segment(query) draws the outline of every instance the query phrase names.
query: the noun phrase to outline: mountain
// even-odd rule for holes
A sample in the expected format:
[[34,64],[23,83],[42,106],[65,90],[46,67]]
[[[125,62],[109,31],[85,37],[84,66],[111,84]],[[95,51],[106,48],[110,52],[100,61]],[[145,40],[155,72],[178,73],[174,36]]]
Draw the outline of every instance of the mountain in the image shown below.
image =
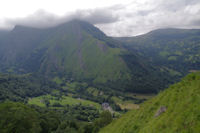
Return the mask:
[[0,37],[1,37],[5,35],[10,31],[6,30],[0,30]]
[[32,28],[23,26],[17,26],[0,40],[0,69],[2,72],[29,73],[39,73],[47,77],[52,78],[58,77],[61,79],[72,79],[78,81],[83,81],[94,86],[97,86],[101,88],[108,87],[123,91],[146,92],[157,92],[170,83],[170,77],[166,72],[161,72],[160,68],[154,67],[146,58],[141,56],[136,53],[131,53],[122,47],[119,42],[107,36],[97,28],[86,22],[78,20],[73,20],[51,28],[43,29]]
[[159,66],[163,66],[167,67],[167,68],[171,74],[172,75],[178,76],[182,76],[188,73],[189,71],[194,70],[199,70],[200,64],[200,30],[198,29],[176,29],[171,28],[167,29],[160,29],[152,31],[146,34],[134,37],[129,37],[115,38],[116,40],[120,40],[128,50],[133,51],[137,51],[142,55],[149,58],[153,63],[154,65]]
[[182,79],[182,81],[178,83],[173,85],[169,88],[165,90],[155,97],[151,99],[140,105],[139,109],[131,111],[127,113],[117,120],[113,121],[112,123],[100,131],[100,133],[133,133],[131,132],[138,133],[156,133],[160,132],[165,133],[176,133],[174,132],[189,133],[189,132],[194,133],[199,132],[200,128],[200,114],[199,110],[200,110],[199,104],[200,98],[200,73],[198,72],[190,74]]

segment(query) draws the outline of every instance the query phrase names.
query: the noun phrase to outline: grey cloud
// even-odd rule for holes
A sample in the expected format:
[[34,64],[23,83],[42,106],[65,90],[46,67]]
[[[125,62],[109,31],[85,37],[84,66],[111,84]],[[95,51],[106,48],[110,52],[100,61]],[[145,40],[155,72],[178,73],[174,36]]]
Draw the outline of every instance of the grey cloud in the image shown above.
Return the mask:
[[136,13],[140,16],[146,16],[155,11],[156,10],[150,9],[152,10],[140,10]]
[[26,26],[37,27],[39,28],[52,26],[60,22],[56,21],[60,18],[59,17],[53,14],[46,12],[42,10],[40,10],[31,15],[27,17],[23,18],[7,19],[6,22],[7,24],[15,26],[16,25],[22,25]]
[[[142,6],[142,4],[137,6],[137,5],[132,8],[132,13],[130,9],[129,11],[124,13],[125,14],[123,20],[119,23],[114,24],[116,25],[109,25],[109,28],[114,28],[120,27],[120,31],[116,32],[107,31],[107,34],[111,34],[115,36],[129,36],[136,35],[147,32],[154,29],[163,28],[200,28],[200,1],[198,0],[175,0],[171,1],[161,0],[151,0],[151,2],[145,2]],[[105,29],[105,25],[101,25],[100,27],[101,29]],[[137,12],[133,10],[136,8]],[[125,32],[121,31],[125,29]]]
[[24,18],[20,18],[10,19],[5,20],[5,23],[8,25],[12,26],[17,25],[21,25],[33,27],[42,28],[51,27],[68,21],[74,19],[78,19],[87,21],[93,24],[101,24],[112,23],[118,21],[119,17],[117,15],[113,14],[114,10],[117,9],[122,8],[118,5],[115,6],[103,8],[100,8],[84,10],[78,10],[67,14],[63,16],[58,16],[54,14],[47,12],[43,10],[40,10],[29,16]]
[[197,19],[190,21],[190,24],[194,26],[200,26],[200,18],[198,19]]
[[[93,24],[98,27],[108,35],[111,36],[131,36],[141,34],[159,28],[171,27],[172,28],[200,28],[200,0],[176,0],[170,1],[162,0],[136,0],[136,2],[132,2],[126,5],[124,4],[120,4],[109,7],[100,8],[83,10],[78,10],[73,12],[67,13],[63,16],[58,16],[41,10],[25,18],[8,19],[4,22],[8,25],[13,26],[18,24],[21,25],[36,27],[41,28],[54,26],[68,21],[74,19],[78,19],[87,21]],[[146,1],[142,3],[141,1]]]
[[112,23],[118,21],[119,17],[118,19],[118,16],[113,14],[114,10],[113,6],[112,8],[103,8],[92,10],[79,10],[75,12],[75,13],[68,17],[75,18],[76,18],[87,21],[93,24],[101,24]]
[[167,1],[165,0],[161,0],[160,3],[157,8],[162,10],[163,11],[168,11],[175,12],[185,8],[186,6],[198,4],[200,1],[198,0],[171,0]]

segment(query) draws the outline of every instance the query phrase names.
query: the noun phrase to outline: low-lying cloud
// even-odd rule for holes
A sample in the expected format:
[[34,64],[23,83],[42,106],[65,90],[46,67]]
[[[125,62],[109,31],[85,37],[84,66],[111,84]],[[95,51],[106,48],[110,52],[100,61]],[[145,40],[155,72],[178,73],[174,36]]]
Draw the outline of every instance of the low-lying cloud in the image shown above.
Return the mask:
[[73,12],[69,12],[62,16],[60,16],[47,12],[43,10],[40,10],[25,18],[5,19],[4,22],[5,27],[12,27],[15,25],[21,25],[34,27],[41,28],[51,27],[68,21],[74,19],[78,19],[87,21],[95,25],[105,32],[108,36],[131,36],[140,34],[159,28],[165,28],[169,27],[180,28],[200,28],[200,0],[175,0],[171,1],[161,0],[142,0],[142,2],[139,0],[135,0],[135,1],[125,5],[123,4],[119,5],[115,5],[108,7],[97,8],[93,9],[81,10],[77,10]]
[[82,20],[87,21],[92,24],[102,24],[113,23],[117,21],[118,21],[118,16],[115,15],[114,16],[112,7],[108,7],[110,8],[102,8],[83,10],[77,10],[73,12],[67,13],[67,14],[63,16],[59,16],[45,11],[43,10],[39,10],[31,15],[27,17],[23,18],[7,19],[6,19],[4,23],[9,27],[9,26],[12,27],[15,25],[21,25],[33,27],[42,28],[50,27],[66,22],[74,19],[78,19]]

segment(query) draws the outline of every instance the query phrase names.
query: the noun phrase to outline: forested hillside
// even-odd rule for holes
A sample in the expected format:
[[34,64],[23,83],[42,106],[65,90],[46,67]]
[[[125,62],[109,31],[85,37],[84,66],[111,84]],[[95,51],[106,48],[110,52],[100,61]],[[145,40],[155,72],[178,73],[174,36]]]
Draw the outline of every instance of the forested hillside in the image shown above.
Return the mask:
[[54,89],[56,89],[60,90],[59,86],[55,83],[46,79],[40,75],[32,74],[21,75],[7,74],[0,74],[0,100],[1,102],[7,100],[16,101],[27,102],[29,97],[34,97],[51,93]]
[[164,66],[170,73],[172,75],[181,77],[189,72],[189,71],[194,70],[199,70],[200,64],[200,30],[198,29],[159,29],[150,32],[146,34],[134,37],[114,38],[123,42],[123,46],[130,50],[130,51],[134,52],[138,51],[142,56],[149,57],[149,61],[150,59],[154,65],[159,66]]

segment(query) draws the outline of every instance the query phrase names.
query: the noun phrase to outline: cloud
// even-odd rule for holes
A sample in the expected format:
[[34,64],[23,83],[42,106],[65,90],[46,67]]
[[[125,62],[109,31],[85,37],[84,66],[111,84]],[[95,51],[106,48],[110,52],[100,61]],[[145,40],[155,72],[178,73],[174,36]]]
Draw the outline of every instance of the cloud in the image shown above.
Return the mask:
[[39,10],[32,14],[27,17],[21,18],[10,19],[6,19],[4,22],[7,26],[8,27],[12,27],[16,25],[21,25],[39,28],[43,28],[50,27],[66,22],[73,19],[78,19],[90,22],[92,24],[102,24],[113,23],[117,21],[118,21],[118,16],[113,14],[113,12],[114,10],[119,8],[119,6],[117,5],[115,6],[104,8],[100,8],[84,10],[77,10],[73,12],[68,13],[63,16],[59,16],[45,11],[43,10]]
[[200,26],[200,19],[195,20],[191,21],[191,25],[192,24],[195,26]]
[[[82,11],[78,11],[74,14],[76,15],[78,14],[79,16],[77,18],[87,21],[93,24],[101,24],[112,23],[118,21],[119,17],[111,13],[113,12],[112,8],[108,8],[106,9],[100,9],[90,10]],[[73,14],[72,16],[74,16]]]
[[84,9],[78,10],[71,12],[69,12],[62,16],[59,16],[49,12],[43,10],[39,10],[36,12],[24,18],[6,19],[2,22],[0,20],[0,25],[4,25],[4,27],[12,27],[15,25],[22,25],[41,28],[51,27],[68,21],[74,19],[78,19],[87,21],[93,24],[110,36],[131,36],[145,33],[155,29],[168,27],[175,28],[200,28],[200,0],[175,0],[171,1],[161,0],[134,0],[127,4],[119,4],[107,7],[96,8],[90,9]]
[[175,0],[171,1],[161,0],[144,0],[143,2],[139,3],[139,1],[133,2],[131,4],[127,5],[125,9],[120,11],[116,11],[117,13],[120,17],[119,21],[116,22],[111,24],[98,24],[97,26],[101,29],[105,31],[108,35],[117,36],[130,36],[142,34],[150,31],[155,29],[162,28],[200,28],[200,1],[198,0]]

